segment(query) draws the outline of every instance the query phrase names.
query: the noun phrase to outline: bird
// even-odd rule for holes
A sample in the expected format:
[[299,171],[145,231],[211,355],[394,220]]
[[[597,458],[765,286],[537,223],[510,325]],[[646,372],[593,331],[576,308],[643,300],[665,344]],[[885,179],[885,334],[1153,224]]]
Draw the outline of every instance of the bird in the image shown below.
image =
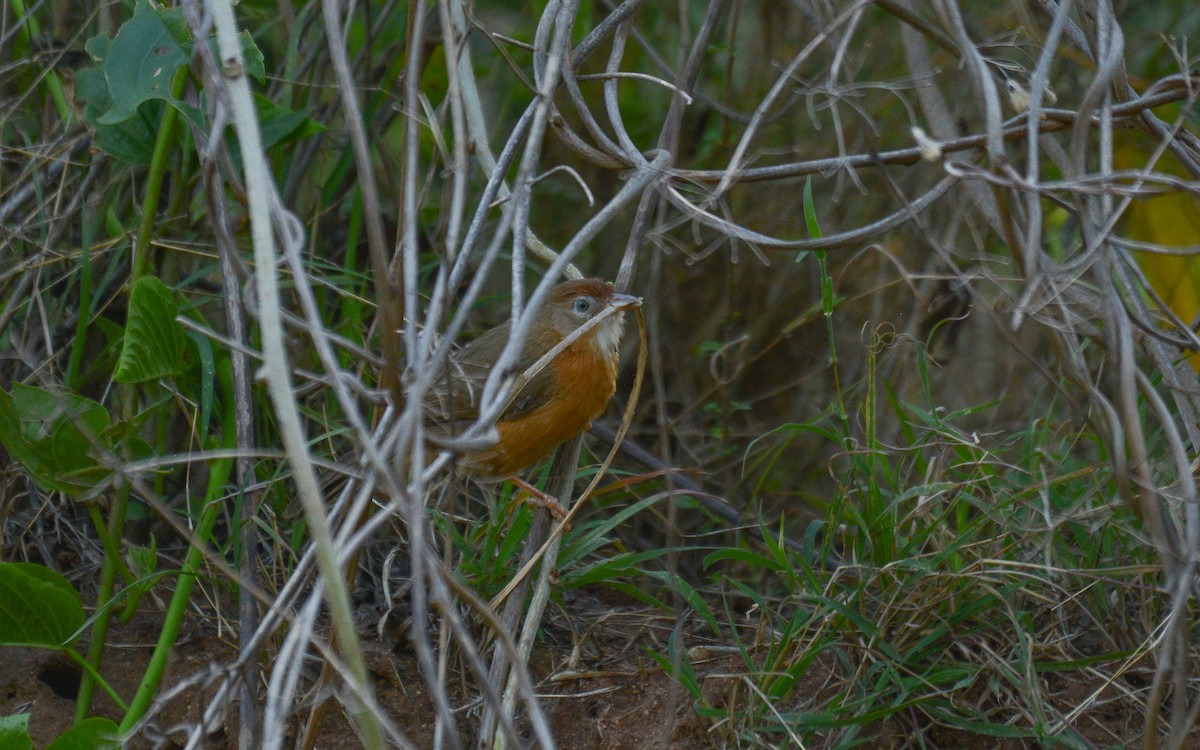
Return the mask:
[[[558,515],[563,510],[549,497],[519,479],[517,473],[549,456],[557,447],[590,428],[592,421],[602,414],[614,394],[625,310],[641,305],[640,297],[616,292],[606,281],[596,278],[565,281],[552,288],[544,305],[537,311],[513,370],[519,375],[515,389],[496,422],[492,440],[457,447],[457,465],[475,478],[490,481],[511,479]],[[489,329],[449,355],[449,362],[426,395],[422,405],[432,442],[453,445],[452,436],[477,419],[484,384],[510,337],[511,320]],[[537,372],[526,374],[545,355],[587,323],[610,309],[616,309],[594,326],[582,332]]]

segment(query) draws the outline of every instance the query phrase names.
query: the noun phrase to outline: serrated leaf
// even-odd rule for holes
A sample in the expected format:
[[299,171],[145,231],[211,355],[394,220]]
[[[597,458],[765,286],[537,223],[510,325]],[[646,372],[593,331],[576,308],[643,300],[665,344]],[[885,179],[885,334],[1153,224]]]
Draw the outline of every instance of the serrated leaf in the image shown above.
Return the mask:
[[96,459],[96,443],[108,448],[102,437],[109,426],[109,414],[100,404],[71,393],[56,393],[21,384],[15,384],[11,395],[0,391],[0,441],[12,456],[25,467],[37,484],[47,490],[79,495],[89,492],[111,472]]
[[32,646],[59,649],[66,647],[83,625],[85,618],[80,595],[65,578],[46,567],[29,563],[0,563],[0,645]]
[[175,320],[178,308],[172,292],[156,277],[144,276],[134,282],[130,295],[129,309],[124,340],[114,379],[122,383],[139,383],[177,374],[183,372],[183,354],[184,340],[182,328]]
[[[103,70],[112,101],[112,107],[95,121],[101,125],[109,125],[123,122],[132,117],[142,103],[152,99],[171,100],[170,81],[176,70],[188,62],[188,56],[175,37],[163,16],[169,12],[156,10],[143,0],[137,4],[133,17],[122,26],[115,37],[106,45],[89,45],[89,53],[103,52],[103,56],[97,59],[98,66]],[[168,19],[173,26],[177,26],[177,19]]]
[[30,715],[25,713],[6,716],[0,716],[0,747],[9,750],[30,750],[34,747],[28,734],[27,727]]
[[108,750],[119,747],[119,743],[116,739],[119,730],[116,724],[107,718],[97,717],[92,717],[83,720],[62,734],[49,745],[44,750]]

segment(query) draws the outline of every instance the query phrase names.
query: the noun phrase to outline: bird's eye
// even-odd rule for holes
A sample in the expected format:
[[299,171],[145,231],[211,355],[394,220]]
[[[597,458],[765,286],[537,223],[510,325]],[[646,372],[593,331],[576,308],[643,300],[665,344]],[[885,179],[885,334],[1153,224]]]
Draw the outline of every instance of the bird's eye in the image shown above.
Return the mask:
[[582,315],[586,315],[591,312],[594,303],[592,299],[587,297],[579,297],[574,300],[572,309],[575,314]]

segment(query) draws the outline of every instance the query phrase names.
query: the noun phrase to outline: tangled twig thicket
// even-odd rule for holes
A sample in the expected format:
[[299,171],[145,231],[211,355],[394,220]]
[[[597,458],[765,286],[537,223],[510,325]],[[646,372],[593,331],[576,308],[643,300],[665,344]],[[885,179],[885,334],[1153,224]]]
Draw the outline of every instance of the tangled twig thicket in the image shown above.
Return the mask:
[[[536,19],[498,3],[426,2],[291,7],[269,20],[265,3],[184,2],[193,55],[172,98],[187,113],[177,134],[151,130],[171,164],[161,198],[138,183],[162,184],[165,172],[119,163],[94,127],[81,127],[57,78],[87,37],[114,34],[120,9],[107,5],[80,19],[54,18],[56,45],[34,37],[30,17],[5,18],[0,47],[26,40],[31,54],[0,69],[0,184],[1,387],[20,382],[87,395],[129,418],[165,399],[152,458],[106,455],[117,485],[170,518],[189,481],[173,473],[178,453],[196,465],[236,456],[230,490],[242,498],[236,545],[178,528],[240,591],[240,658],[207,678],[215,696],[187,736],[196,747],[240,697],[242,741],[278,748],[295,728],[313,653],[366,744],[418,745],[376,703],[345,576],[366,545],[399,520],[407,564],[403,593],[408,635],[431,699],[435,745],[493,747],[555,743],[528,664],[543,605],[522,617],[528,597],[544,598],[553,570],[514,588],[498,613],[459,574],[442,482],[455,457],[426,443],[420,405],[454,343],[498,292],[510,295],[513,336],[482,395],[479,421],[458,438],[485,440],[513,387],[512,365],[548,288],[583,265],[646,297],[648,384],[629,431],[653,465],[668,579],[679,584],[680,487],[707,492],[737,506],[724,518],[802,516],[788,498],[832,492],[825,467],[900,440],[910,426],[876,424],[874,376],[883,373],[900,402],[930,381],[894,344],[902,338],[968,352],[932,378],[962,404],[1010,397],[1017,412],[1031,407],[1034,381],[1058,395],[1052,418],[1085,423],[1096,442],[1078,452],[1111,472],[1098,484],[1135,510],[1161,569],[1151,623],[1135,653],[1155,660],[1144,696],[1146,747],[1186,746],[1200,702],[1190,681],[1200,521],[1192,466],[1200,439],[1200,391],[1189,355],[1200,347],[1191,310],[1150,277],[1167,257],[1186,275],[1200,236],[1179,245],[1133,225],[1136,208],[1173,194],[1193,213],[1200,198],[1200,141],[1192,134],[1198,79],[1183,48],[1130,49],[1130,29],[1152,21],[1107,0],[1003,2],[688,2],[672,10],[645,3],[550,0]],[[180,321],[229,361],[233,433],[210,441],[192,395],[164,380],[155,392],[114,391],[96,321],[123,302],[127,280],[156,273],[190,302]],[[15,465],[7,471],[6,556],[27,557],[38,542],[21,538],[48,500]],[[779,429],[825,416],[845,429],[841,442],[780,463]],[[829,585],[873,555],[879,577],[892,573],[870,528],[831,556]],[[265,101],[305,113],[313,129],[263,143]],[[307,546],[290,558],[287,525],[271,502],[293,494],[303,509]],[[559,452],[548,485],[560,497],[571,495],[580,446],[575,440]],[[268,53],[262,100],[254,96],[240,23]],[[540,516],[526,538],[524,563],[554,534]],[[985,321],[969,344],[953,342],[966,316]],[[1006,362],[1000,373],[968,360],[979,351]],[[1049,589],[1063,590],[1058,560],[1045,560]],[[153,708],[121,726],[136,734],[156,715]],[[259,702],[257,665],[266,652],[266,702]],[[1079,716],[1064,711],[1046,732],[1065,732]],[[1164,213],[1154,220],[1194,225],[1194,217]],[[1049,533],[1068,523],[1046,510]],[[846,397],[864,397],[857,419]]]

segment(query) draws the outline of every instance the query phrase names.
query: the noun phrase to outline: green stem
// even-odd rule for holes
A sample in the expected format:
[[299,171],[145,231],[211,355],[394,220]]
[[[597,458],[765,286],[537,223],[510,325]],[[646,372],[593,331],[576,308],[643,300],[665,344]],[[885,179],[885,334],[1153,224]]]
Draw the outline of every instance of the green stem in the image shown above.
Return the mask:
[[132,586],[136,581],[135,576],[125,564],[121,554],[120,541],[127,515],[126,514],[128,489],[118,494],[112,506],[108,524],[104,523],[97,505],[93,504],[88,504],[88,511],[104,550],[107,564],[109,559],[115,561],[115,571],[122,579],[126,586]]
[[78,390],[78,371],[83,357],[87,331],[91,318],[92,276],[91,271],[90,248],[92,242],[94,217],[90,211],[84,211],[81,230],[80,289],[80,298],[74,336],[65,376],[66,383],[74,389]]
[[[830,361],[837,401],[837,415],[845,434],[849,436],[849,425],[840,378],[836,342],[832,319],[837,302],[834,293],[833,279],[828,270],[827,251],[817,250],[813,253],[817,261],[821,292],[822,311],[825,318],[830,350]],[[810,175],[806,179],[802,195],[802,204],[806,228],[811,239],[819,239],[822,235],[817,215],[812,189],[812,179]],[[802,252],[797,258],[797,263],[805,256]]]
[[233,459],[224,458],[212,461],[209,484],[205,497],[205,508],[195,532],[197,543],[190,548],[186,557],[165,616],[160,636],[138,689],[119,727],[120,734],[124,737],[145,714],[157,693],[171,653],[176,643],[187,610],[190,597],[203,557],[201,546],[211,539],[213,528],[220,514],[221,506],[219,500],[225,490],[227,480],[233,465]]
[[[47,70],[44,79],[58,114],[64,124],[69,124],[74,118],[73,111],[67,100],[66,94],[61,81],[54,70]],[[25,33],[32,52],[35,40],[41,37],[41,30],[33,15],[28,15],[24,0],[9,0],[16,18],[25,18]]]
[[[222,507],[220,500],[225,491],[234,463],[232,458],[220,458],[212,461],[202,514],[195,530],[196,543],[188,551],[166,614],[159,640],[138,689],[119,727],[120,735],[125,736],[144,715],[156,695],[187,610],[190,597],[203,557],[202,545],[208,544]],[[231,375],[228,361],[223,361],[218,367],[218,379],[222,386],[223,426],[220,448],[232,448],[236,445],[235,414]],[[217,441],[208,441],[210,446]]]
[[[146,188],[142,206],[142,214],[134,249],[133,273],[131,283],[149,272],[150,268],[149,248],[155,225],[164,177],[166,173],[170,148],[173,144],[175,128],[179,117],[179,112],[174,106],[165,105],[146,181]],[[171,82],[171,96],[177,100],[182,94],[188,70],[182,66],[174,75]]]
[[895,513],[890,511],[880,486],[879,475],[882,469],[880,460],[881,448],[878,437],[877,353],[880,343],[877,337],[868,349],[866,393],[863,410],[864,414],[866,476],[868,485],[864,510],[867,520],[873,559],[881,567],[895,560],[895,527],[898,519],[892,517]]
[[[103,690],[118,707],[122,711],[128,711],[127,705],[116,692],[102,677],[90,661],[85,659],[72,649],[67,648],[65,651],[69,657],[78,663],[85,673],[85,679],[100,685]],[[80,716],[77,712],[76,723],[82,721],[87,715]]]
[[[122,537],[126,515],[128,488],[116,494],[106,528],[96,505],[89,505],[89,511],[105,551],[97,599],[96,621],[93,628],[86,658],[85,673],[82,677],[77,698],[76,723],[88,717],[106,641],[108,627],[112,616],[111,607],[108,606],[112,599],[117,575],[121,573],[129,585],[132,577],[124,564],[117,541]],[[112,691],[101,679],[101,684],[108,693]]]
[[848,429],[848,419],[842,387],[840,381],[840,375],[834,328],[832,319],[835,307],[835,300],[832,277],[829,272],[826,251],[820,250],[814,252],[818,265],[821,290],[823,314],[826,322],[830,353],[830,361],[837,401],[837,415],[844,428]]

